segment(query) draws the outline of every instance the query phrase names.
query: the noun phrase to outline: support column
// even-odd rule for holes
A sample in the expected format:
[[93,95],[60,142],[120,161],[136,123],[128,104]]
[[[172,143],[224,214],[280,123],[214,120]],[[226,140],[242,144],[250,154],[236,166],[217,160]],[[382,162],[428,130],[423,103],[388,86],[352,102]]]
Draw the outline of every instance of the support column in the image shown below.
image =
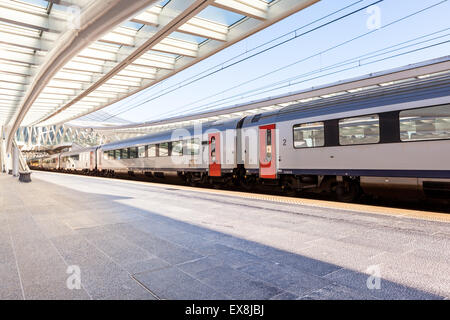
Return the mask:
[[12,174],[12,154],[13,153],[9,152],[4,153],[6,154],[6,164],[5,168],[7,173],[10,174]]
[[12,173],[14,177],[17,177],[19,174],[19,149],[15,146],[13,146],[12,149]]
[[3,173],[7,172],[6,171],[6,164],[5,151],[5,147],[6,143],[5,139],[1,139],[0,152],[0,171]]
[[1,132],[0,140],[1,138],[0,154],[1,172],[5,173],[9,171],[9,167],[7,166],[9,165],[7,148],[6,147],[6,134],[5,127],[2,126],[0,134]]

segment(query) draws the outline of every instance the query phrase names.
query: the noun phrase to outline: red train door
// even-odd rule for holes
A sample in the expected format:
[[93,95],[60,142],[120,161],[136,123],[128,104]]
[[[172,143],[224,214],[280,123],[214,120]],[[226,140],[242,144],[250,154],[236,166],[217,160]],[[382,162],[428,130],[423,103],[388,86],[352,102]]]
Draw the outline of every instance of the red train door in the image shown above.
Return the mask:
[[259,155],[260,169],[259,174],[261,178],[270,179],[276,179],[277,175],[276,168],[276,150],[275,123],[270,125],[260,126],[259,129]]
[[220,134],[218,131],[217,133],[213,133],[208,135],[209,141],[209,175],[212,176],[221,176],[220,152]]

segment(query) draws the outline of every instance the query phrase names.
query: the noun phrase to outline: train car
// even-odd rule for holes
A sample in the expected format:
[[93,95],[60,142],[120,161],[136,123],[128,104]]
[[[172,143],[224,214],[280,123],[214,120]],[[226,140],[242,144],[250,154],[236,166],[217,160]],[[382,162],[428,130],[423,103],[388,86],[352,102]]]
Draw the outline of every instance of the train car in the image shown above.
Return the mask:
[[141,175],[158,178],[171,177],[178,177],[185,180],[190,184],[202,183],[226,183],[231,182],[236,166],[236,126],[239,120],[208,122],[199,127],[180,128],[172,131],[163,132],[103,145],[98,148],[98,158],[97,167],[100,173],[108,175],[116,174]]
[[38,161],[39,165],[38,163],[39,168],[41,168],[45,170],[51,170],[51,171],[60,169],[59,168],[59,154],[54,154],[42,159],[39,159]]
[[413,87],[374,88],[359,94],[348,94],[343,97],[323,99],[303,105],[295,105],[282,109],[278,112],[256,115],[245,120],[243,124],[243,131],[254,130],[252,136],[258,136],[258,166],[249,158],[250,166],[245,159],[247,173],[254,177],[245,180],[268,179],[276,180],[288,191],[295,191],[334,192],[339,200],[348,201],[354,200],[362,191],[369,194],[387,195],[416,198],[426,196],[450,198],[450,96],[450,82],[448,76],[439,81],[434,81],[431,87],[427,81],[417,81]]
[[91,147],[89,148],[80,149],[62,153],[59,155],[60,159],[60,163],[59,170],[67,172],[91,172],[93,173],[97,171],[97,151],[98,147]]

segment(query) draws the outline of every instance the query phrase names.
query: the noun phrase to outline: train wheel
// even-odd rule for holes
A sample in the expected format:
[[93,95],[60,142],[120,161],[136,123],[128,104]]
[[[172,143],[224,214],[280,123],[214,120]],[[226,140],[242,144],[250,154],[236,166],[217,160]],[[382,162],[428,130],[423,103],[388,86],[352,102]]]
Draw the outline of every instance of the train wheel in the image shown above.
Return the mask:
[[244,176],[241,180],[241,186],[247,191],[252,191],[255,185],[255,179],[253,177],[249,176]]
[[282,189],[283,194],[289,197],[293,197],[297,196],[297,191],[289,185],[284,185],[283,184]]
[[187,174],[186,175],[185,181],[186,185],[194,187],[198,186],[197,185],[197,184],[194,180],[192,176],[193,175],[189,173]]
[[337,200],[343,202],[352,202],[356,200],[357,200],[360,195],[360,190],[359,186],[356,182],[344,181],[343,183],[339,183],[336,187],[336,191],[335,192]]

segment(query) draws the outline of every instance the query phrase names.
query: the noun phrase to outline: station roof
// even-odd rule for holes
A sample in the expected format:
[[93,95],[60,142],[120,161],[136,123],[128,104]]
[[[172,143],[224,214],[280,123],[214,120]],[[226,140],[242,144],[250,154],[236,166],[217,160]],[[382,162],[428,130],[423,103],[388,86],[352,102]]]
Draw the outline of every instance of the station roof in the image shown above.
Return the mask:
[[20,125],[24,126],[60,124],[106,107],[155,84],[280,20],[320,0],[137,0],[133,1],[117,0],[106,1],[90,0],[0,0],[0,125],[10,125],[13,131]]

